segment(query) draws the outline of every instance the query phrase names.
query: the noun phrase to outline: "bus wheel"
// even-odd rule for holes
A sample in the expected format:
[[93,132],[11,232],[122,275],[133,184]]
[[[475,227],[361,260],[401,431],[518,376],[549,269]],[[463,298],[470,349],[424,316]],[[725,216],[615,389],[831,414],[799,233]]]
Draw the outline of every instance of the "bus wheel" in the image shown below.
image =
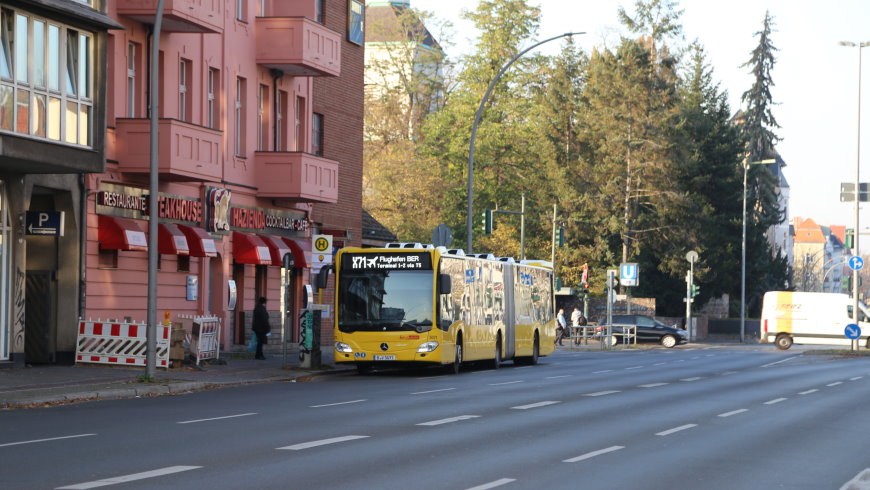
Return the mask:
[[450,368],[450,373],[458,375],[460,371],[460,367],[462,360],[462,347],[461,338],[459,338],[455,345],[455,358],[453,363]]
[[539,358],[539,351],[540,347],[539,342],[539,337],[537,332],[535,332],[534,338],[532,355],[528,359],[528,364],[533,365],[537,365]]
[[357,363],[356,366],[358,374],[363,375],[369,374],[372,372],[373,368],[374,367],[370,364],[366,363]]
[[495,356],[493,361],[492,368],[496,370],[499,369],[502,361],[501,354],[501,350],[502,344],[500,334],[497,339],[495,350]]
[[775,344],[778,349],[782,350],[786,350],[790,348],[794,340],[787,334],[779,334],[775,340]]

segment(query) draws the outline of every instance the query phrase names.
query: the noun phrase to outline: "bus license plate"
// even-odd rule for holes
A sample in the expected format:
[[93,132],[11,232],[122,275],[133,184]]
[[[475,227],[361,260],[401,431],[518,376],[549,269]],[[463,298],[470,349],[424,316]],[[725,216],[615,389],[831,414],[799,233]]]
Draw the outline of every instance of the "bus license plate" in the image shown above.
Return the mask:
[[389,361],[396,360],[396,356],[394,355],[374,355],[373,357],[375,361]]

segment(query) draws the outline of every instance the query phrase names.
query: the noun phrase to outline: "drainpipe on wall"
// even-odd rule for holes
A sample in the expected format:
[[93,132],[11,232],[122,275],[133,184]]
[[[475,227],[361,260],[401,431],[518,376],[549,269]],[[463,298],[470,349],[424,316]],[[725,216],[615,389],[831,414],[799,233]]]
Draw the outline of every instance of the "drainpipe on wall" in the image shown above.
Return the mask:
[[86,284],[86,257],[87,235],[87,199],[88,195],[85,183],[85,174],[80,172],[79,177],[80,203],[79,227],[79,244],[80,248],[79,253],[79,288],[78,319],[84,320]]

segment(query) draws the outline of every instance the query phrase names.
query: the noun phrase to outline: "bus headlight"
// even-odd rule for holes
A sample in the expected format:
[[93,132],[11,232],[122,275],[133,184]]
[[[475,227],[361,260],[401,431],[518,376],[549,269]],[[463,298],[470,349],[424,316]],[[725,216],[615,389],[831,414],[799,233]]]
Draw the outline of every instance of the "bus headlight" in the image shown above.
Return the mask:
[[424,343],[418,347],[417,352],[420,353],[426,353],[434,351],[438,347],[439,343],[435,341],[432,341]]
[[335,346],[334,347],[337,352],[347,353],[351,353],[352,352],[352,348],[347,344],[342,342],[335,342]]

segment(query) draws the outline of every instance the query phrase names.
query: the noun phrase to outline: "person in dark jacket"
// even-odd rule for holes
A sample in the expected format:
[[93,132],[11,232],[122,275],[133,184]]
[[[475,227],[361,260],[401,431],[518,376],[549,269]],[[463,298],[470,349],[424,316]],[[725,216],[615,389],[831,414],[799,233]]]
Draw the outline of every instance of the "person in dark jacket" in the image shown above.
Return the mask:
[[257,306],[253,309],[252,330],[256,335],[257,341],[255,359],[265,359],[263,352],[263,347],[267,342],[267,335],[271,330],[269,322],[269,315],[265,305],[267,301],[265,297],[259,297]]

